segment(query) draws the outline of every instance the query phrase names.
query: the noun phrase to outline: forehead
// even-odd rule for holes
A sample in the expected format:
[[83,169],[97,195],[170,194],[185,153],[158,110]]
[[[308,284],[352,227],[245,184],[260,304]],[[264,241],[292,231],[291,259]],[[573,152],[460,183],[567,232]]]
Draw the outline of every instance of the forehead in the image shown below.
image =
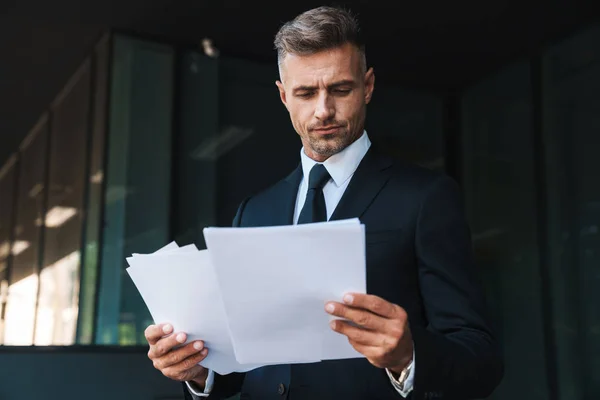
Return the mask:
[[360,51],[353,45],[348,44],[343,46],[308,55],[287,54],[281,64],[282,79],[286,85],[298,85],[315,84],[320,82],[325,84],[332,81],[345,80],[360,80],[361,58]]

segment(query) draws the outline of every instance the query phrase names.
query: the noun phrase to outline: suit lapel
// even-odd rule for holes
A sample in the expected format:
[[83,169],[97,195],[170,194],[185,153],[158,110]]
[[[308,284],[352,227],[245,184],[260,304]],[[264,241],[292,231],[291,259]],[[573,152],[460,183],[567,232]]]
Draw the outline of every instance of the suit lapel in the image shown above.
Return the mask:
[[392,164],[392,159],[386,156],[380,155],[371,147],[359,165],[352,178],[347,188],[330,219],[331,220],[339,220],[358,217],[360,218],[389,179],[389,169]]
[[303,175],[301,162],[294,171],[284,179],[284,184],[282,185],[281,194],[279,201],[281,208],[277,207],[278,212],[274,213],[276,220],[276,225],[289,225],[293,224],[293,220],[298,191],[301,180]]

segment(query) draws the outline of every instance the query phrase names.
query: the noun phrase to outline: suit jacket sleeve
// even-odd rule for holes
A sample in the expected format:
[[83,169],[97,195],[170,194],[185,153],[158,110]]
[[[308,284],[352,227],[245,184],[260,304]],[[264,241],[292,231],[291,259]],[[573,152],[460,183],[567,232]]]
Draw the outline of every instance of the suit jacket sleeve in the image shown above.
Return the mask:
[[[217,400],[226,399],[240,392],[244,380],[245,374],[243,373],[233,373],[225,375],[214,373],[214,384],[209,396],[207,398],[211,400]],[[242,214],[249,199],[248,197],[241,203],[233,220],[232,226],[236,227],[240,227],[242,223]],[[193,400],[193,398],[184,382],[184,396],[185,400]]]
[[415,353],[419,360],[419,365],[415,372],[414,399],[437,398],[462,398],[467,399],[487,397],[499,383],[503,374],[503,364],[499,348],[485,317],[483,292],[476,276],[470,234],[458,185],[448,176],[440,176],[432,182],[423,197],[417,222],[415,242],[418,261],[419,284],[428,323],[428,327],[411,327],[415,348]]

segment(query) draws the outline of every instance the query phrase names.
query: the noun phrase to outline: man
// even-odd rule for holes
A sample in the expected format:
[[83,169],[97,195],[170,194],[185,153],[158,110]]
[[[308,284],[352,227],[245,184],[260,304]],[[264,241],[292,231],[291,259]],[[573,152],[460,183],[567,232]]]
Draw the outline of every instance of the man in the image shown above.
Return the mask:
[[300,165],[287,178],[241,203],[233,226],[266,226],[313,222],[359,217],[366,227],[367,271],[367,294],[350,294],[341,301],[327,304],[324,311],[343,318],[331,324],[331,329],[346,336],[354,348],[366,357],[361,359],[331,360],[318,363],[268,366],[242,374],[218,375],[198,365],[210,349],[204,349],[202,342],[185,344],[187,334],[173,331],[171,325],[152,325],[145,331],[150,346],[149,357],[166,376],[184,383],[186,398],[224,399],[240,391],[242,399],[453,399],[474,399],[488,396],[499,383],[504,372],[499,349],[484,315],[484,299],[476,279],[470,240],[457,185],[446,176],[400,162],[376,153],[364,129],[366,108],[372,97],[375,77],[372,68],[367,70],[364,48],[356,21],[347,11],[321,6],[304,13],[282,27],[275,39],[280,69],[279,93],[303,145]]

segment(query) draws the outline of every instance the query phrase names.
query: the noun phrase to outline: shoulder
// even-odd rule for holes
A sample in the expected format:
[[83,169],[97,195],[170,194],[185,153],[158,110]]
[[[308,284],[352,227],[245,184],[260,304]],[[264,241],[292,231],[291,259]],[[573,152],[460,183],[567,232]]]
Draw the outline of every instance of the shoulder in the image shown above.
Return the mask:
[[386,186],[389,196],[404,208],[418,218],[423,215],[435,216],[441,220],[450,216],[463,215],[465,204],[464,194],[457,181],[444,171],[434,170],[395,159],[390,169],[390,176]]
[[398,158],[378,153],[378,157],[388,160],[390,178],[388,185],[407,194],[415,195],[421,198],[436,191],[441,187],[443,190],[460,191],[457,181],[446,173],[445,171],[435,170],[415,164],[407,162]]
[[276,224],[275,221],[288,213],[291,201],[295,200],[296,195],[302,174],[301,169],[296,168],[291,174],[266,188],[256,192],[243,200],[239,207],[234,221],[234,225],[241,226],[258,226],[266,224]]

